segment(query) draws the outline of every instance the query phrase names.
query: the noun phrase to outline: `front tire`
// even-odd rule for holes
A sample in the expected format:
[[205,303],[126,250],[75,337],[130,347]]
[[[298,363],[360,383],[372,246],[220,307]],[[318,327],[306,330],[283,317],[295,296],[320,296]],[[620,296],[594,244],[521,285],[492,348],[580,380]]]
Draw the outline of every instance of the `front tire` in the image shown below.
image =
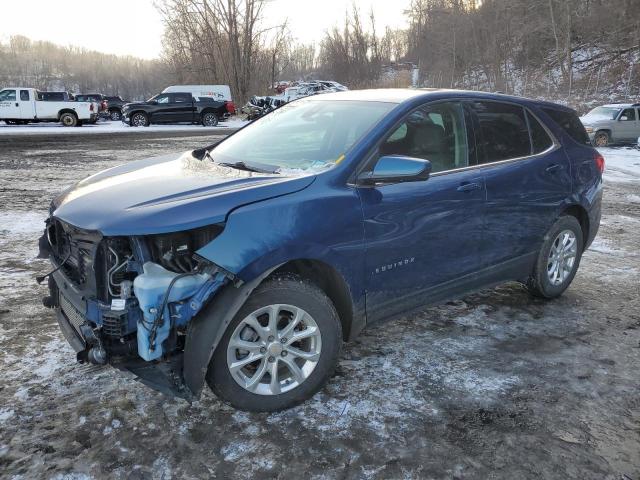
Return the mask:
[[137,112],[131,116],[130,125],[136,127],[145,127],[149,126],[149,119],[147,115],[145,113],[141,112]]
[[532,275],[527,284],[529,291],[536,296],[548,299],[558,298],[569,287],[578,269],[583,250],[584,240],[581,225],[574,216],[562,216],[556,221],[547,234],[538,256]]
[[595,147],[605,147],[609,145],[611,140],[610,139],[609,133],[605,131],[597,131],[594,137],[593,143]]
[[318,287],[295,276],[286,276],[268,280],[255,290],[231,322],[216,349],[212,358],[206,378],[209,386],[218,397],[238,409],[255,412],[268,412],[286,409],[305,401],[316,393],[328,380],[335,368],[341,351],[342,337],[341,325],[336,311],[331,301]]
[[60,123],[65,127],[74,127],[77,125],[78,121],[77,116],[72,113],[70,113],[66,112],[68,113],[63,113],[60,117]]

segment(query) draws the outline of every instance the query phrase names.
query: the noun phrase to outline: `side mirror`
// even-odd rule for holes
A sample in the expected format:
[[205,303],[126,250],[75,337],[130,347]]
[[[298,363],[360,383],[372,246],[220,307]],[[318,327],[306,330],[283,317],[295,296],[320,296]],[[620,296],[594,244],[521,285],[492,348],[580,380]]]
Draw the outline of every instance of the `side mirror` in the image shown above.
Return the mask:
[[367,172],[359,176],[358,180],[358,184],[363,185],[385,184],[407,182],[423,181],[428,179],[431,172],[432,166],[429,160],[396,155],[382,156],[376,164],[372,172]]
[[152,105],[155,105],[159,103],[155,100],[150,100],[148,103]]
[[627,121],[628,119],[629,118],[625,115],[624,115],[620,117],[619,121]]

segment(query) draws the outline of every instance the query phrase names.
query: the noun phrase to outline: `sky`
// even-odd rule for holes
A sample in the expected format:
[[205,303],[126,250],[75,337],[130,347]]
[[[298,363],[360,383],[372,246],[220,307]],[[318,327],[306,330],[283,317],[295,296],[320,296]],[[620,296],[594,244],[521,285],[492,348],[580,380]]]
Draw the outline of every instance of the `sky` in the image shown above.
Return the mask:
[[[0,41],[6,41],[12,35],[20,34],[35,40],[46,40],[62,45],[73,45],[103,52],[121,55],[130,55],[148,59],[157,58],[161,52],[162,20],[154,5],[154,0],[1,0],[2,28],[0,32]],[[352,0],[269,0],[265,12],[265,26],[277,25],[287,18],[291,33],[300,42],[308,43],[319,40],[327,29],[342,23],[346,10],[351,10]],[[356,5],[367,16],[372,7],[376,16],[377,28],[381,31],[386,25],[396,28],[404,26],[403,10],[408,6],[410,0],[357,0]]]

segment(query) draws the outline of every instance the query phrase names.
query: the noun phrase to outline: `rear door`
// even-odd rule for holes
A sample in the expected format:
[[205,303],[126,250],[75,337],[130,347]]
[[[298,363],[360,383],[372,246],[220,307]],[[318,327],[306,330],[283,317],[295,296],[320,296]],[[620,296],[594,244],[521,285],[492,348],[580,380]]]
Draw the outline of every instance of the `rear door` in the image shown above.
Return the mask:
[[438,299],[461,284],[457,280],[479,270],[483,263],[480,255],[485,197],[484,183],[481,171],[465,168],[475,163],[474,145],[462,105],[458,102],[443,102],[424,106],[414,111],[388,136],[374,154],[366,169],[372,169],[379,157],[385,155],[402,155],[430,160],[432,164],[432,174],[428,180],[357,188],[363,207],[366,248],[366,298],[368,319],[374,321],[391,316]]
[[32,92],[26,89],[20,89],[19,92],[19,101],[21,118],[26,119],[31,119],[35,118],[36,114],[35,109],[35,100]]
[[173,121],[178,122],[190,122],[194,121],[194,111],[195,107],[192,94],[188,93],[177,93],[171,94],[172,106],[172,111]]
[[19,99],[18,94],[16,89],[7,89],[0,91],[0,119],[21,119],[21,113]]
[[486,186],[487,198],[485,218],[486,227],[484,256],[488,267],[518,267],[519,261],[527,262],[533,253],[537,252],[545,234],[556,218],[566,199],[571,194],[571,180],[570,167],[567,157],[551,134],[533,113],[521,105],[497,101],[479,100],[467,104],[474,113],[478,140],[478,158],[480,163],[487,164],[483,169]]

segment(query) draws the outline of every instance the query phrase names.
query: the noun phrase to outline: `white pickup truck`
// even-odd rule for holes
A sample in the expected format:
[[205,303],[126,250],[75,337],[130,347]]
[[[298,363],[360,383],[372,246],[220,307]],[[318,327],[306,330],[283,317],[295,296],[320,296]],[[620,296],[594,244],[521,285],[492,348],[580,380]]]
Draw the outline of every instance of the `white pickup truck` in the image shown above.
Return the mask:
[[36,89],[30,88],[16,87],[12,88],[6,88],[0,91],[0,121],[4,120],[6,124],[36,122],[59,122],[66,127],[79,126],[84,122],[89,122],[95,120],[98,112],[94,104],[90,102],[58,101],[45,101],[39,100],[40,96]]

